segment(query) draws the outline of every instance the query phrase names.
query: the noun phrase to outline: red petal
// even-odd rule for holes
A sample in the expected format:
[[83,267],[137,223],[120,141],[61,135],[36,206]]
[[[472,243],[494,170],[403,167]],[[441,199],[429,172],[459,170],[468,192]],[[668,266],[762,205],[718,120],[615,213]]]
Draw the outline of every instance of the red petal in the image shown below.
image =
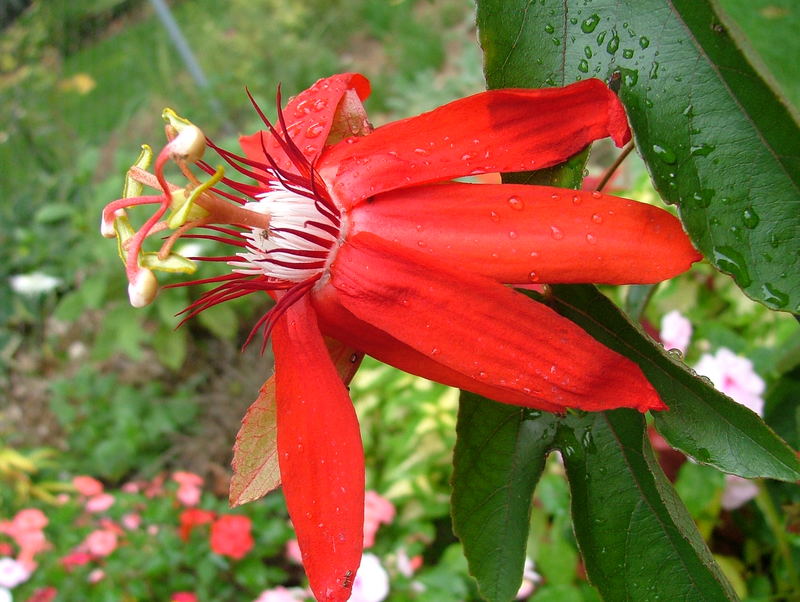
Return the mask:
[[[486,278],[458,270],[425,255],[387,242],[368,232],[351,237],[340,249],[331,269],[331,288],[335,289],[336,301],[358,318],[467,378],[526,396],[530,407],[551,409],[553,405],[594,411],[630,406],[643,411],[665,407],[636,364],[603,346],[574,324],[554,311]],[[359,344],[357,332],[342,340],[371,354],[373,350]]]
[[304,297],[291,306],[278,321],[273,332],[273,347],[275,354],[278,420],[278,445],[281,476],[289,514],[296,531],[305,567],[312,590],[318,600],[345,601],[350,595],[349,585],[355,576],[362,554],[365,486],[363,450],[357,418],[347,391],[330,358],[308,299]]
[[656,207],[621,198],[584,191],[575,191],[539,186],[447,183],[403,189],[379,195],[371,202],[356,206],[350,213],[351,235],[362,231],[377,233],[383,238],[429,254],[443,261],[506,283],[573,283],[642,284],[662,281],[683,272],[702,257],[695,251],[677,219],[667,212]]
[[[450,386],[467,390],[491,399],[521,406],[532,406],[531,399],[527,394],[498,386],[490,382],[477,381],[434,360],[439,355],[428,356],[398,340],[386,333],[359,319],[339,304],[336,291],[330,286],[315,293],[314,302],[321,328],[328,335],[357,344],[378,360],[407,372]],[[564,409],[559,406],[536,401],[535,408],[560,413]]]
[[[289,100],[283,111],[289,133],[295,144],[312,163],[319,154],[334,122],[334,117],[340,102],[348,90],[353,89],[363,101],[369,96],[370,88],[369,81],[360,74],[344,73],[319,80],[311,87]],[[261,143],[262,131],[251,135],[240,137],[239,142],[246,156],[250,159],[268,164]],[[263,131],[264,145],[279,167],[295,172],[294,166],[268,131]]]
[[588,79],[563,88],[492,90],[455,101],[430,112],[383,126],[367,136],[345,141],[332,147],[322,155],[319,170],[342,206],[348,207],[367,197],[392,189],[479,173],[525,171],[547,167],[562,162],[595,140],[610,136],[621,146],[631,137],[620,100],[598,79]]

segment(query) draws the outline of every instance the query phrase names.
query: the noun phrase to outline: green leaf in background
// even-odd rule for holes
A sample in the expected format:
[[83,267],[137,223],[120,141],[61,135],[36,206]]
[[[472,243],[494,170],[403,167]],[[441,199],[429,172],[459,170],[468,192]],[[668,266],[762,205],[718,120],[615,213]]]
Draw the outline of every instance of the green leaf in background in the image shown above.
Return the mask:
[[720,572],[691,519],[655,460],[648,442],[644,417],[629,409],[567,416],[559,433],[558,445],[561,449],[572,493],[573,521],[576,535],[590,580],[607,600],[735,600],[736,596]]
[[[656,188],[667,202],[677,203],[682,220],[697,247],[721,270],[732,275],[747,295],[776,309],[800,312],[800,280],[796,277],[800,257],[800,130],[785,101],[748,64],[707,0],[579,0],[530,2],[526,0],[479,0],[478,23],[488,82],[492,88],[519,84],[519,73],[529,74],[525,85],[536,87],[562,85],[587,77],[620,78],[620,95],[627,108],[636,143],[650,171]],[[783,46],[800,48],[800,38],[791,35],[780,42]]]
[[463,545],[471,573],[477,579],[481,595],[489,601],[514,600],[522,579],[533,491],[544,467],[546,456],[556,434],[557,419],[554,415],[494,402],[470,393],[461,392],[454,461],[452,504],[453,528]]
[[701,462],[746,478],[766,477],[790,481],[800,479],[800,463],[794,453],[756,414],[717,391],[709,384],[696,376],[681,362],[676,360],[650,339],[593,286],[587,285],[560,286],[553,286],[553,295],[547,298],[548,305],[580,326],[603,344],[637,362],[670,410],[654,413],[657,428],[671,444]]

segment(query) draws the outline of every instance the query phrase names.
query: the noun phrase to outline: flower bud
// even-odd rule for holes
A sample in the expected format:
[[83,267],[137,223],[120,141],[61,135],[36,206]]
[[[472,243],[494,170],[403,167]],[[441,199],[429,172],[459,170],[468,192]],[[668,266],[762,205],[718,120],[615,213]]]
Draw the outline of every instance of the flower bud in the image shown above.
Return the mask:
[[199,161],[203,156],[206,144],[206,139],[201,129],[193,125],[188,125],[181,129],[177,136],[169,142],[169,149],[171,156],[175,159],[181,159],[193,163]]
[[158,285],[157,280],[153,273],[149,269],[139,268],[130,281],[128,287],[128,293],[130,302],[133,307],[140,308],[145,306],[152,302],[158,291]]
[[124,209],[118,209],[112,214],[112,218],[110,221],[106,219],[105,211],[101,217],[101,233],[104,238],[115,238],[117,234],[114,223],[117,218],[127,215]]

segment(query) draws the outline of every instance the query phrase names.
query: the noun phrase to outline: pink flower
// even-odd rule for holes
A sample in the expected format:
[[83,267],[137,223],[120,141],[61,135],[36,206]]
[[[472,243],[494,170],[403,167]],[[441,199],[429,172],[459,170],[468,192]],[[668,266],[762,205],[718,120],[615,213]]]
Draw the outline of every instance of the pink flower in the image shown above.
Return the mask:
[[354,580],[352,582],[352,593],[350,599],[351,602],[381,602],[388,596],[389,590],[389,579],[387,573],[376,556],[366,552],[362,557],[361,563]]
[[73,478],[72,483],[78,493],[86,497],[91,497],[103,493],[104,487],[101,482],[89,476],[77,476]]
[[97,529],[88,535],[82,545],[92,555],[98,557],[104,557],[109,555],[118,547],[118,538],[117,534],[114,530],[106,529]]
[[747,479],[734,475],[726,475],[725,488],[721,502],[722,509],[733,510],[739,508],[752,499],[758,494],[758,486],[753,482]]
[[35,590],[34,592],[25,602],[53,602],[56,598],[58,591],[55,587],[45,587]]
[[92,561],[92,555],[84,551],[77,550],[61,558],[60,562],[68,571],[75,567],[87,564]]
[[0,559],[0,587],[13,588],[29,579],[30,573],[23,564],[9,557],[4,557]]
[[179,487],[176,496],[180,503],[185,506],[190,507],[198,504],[202,493],[203,478],[193,473],[179,471],[172,474],[172,479],[178,483]]
[[532,595],[537,585],[542,582],[542,577],[534,570],[535,566],[533,562],[528,558],[526,558],[523,573],[523,580],[517,593],[515,599],[525,599]]
[[170,602],[198,602],[197,596],[192,592],[176,592],[171,595]]
[[674,310],[664,315],[661,321],[660,339],[665,349],[676,349],[683,353],[685,353],[690,341],[692,333],[692,323],[678,311]]
[[115,500],[113,495],[105,493],[101,493],[91,497],[86,501],[85,508],[89,513],[96,513],[103,512],[109,508],[114,504]]
[[306,591],[299,588],[287,588],[280,586],[275,588],[263,591],[253,602],[302,602],[308,595]]
[[202,487],[204,480],[202,477],[194,473],[182,471],[177,471],[172,474],[172,479],[180,485],[185,485],[195,487]]
[[98,568],[91,571],[87,577],[87,581],[92,584],[97,583],[105,577],[105,573],[102,569]]
[[122,492],[134,494],[139,492],[141,488],[140,483],[132,481],[124,484],[121,488]]
[[365,496],[364,547],[368,548],[374,545],[375,535],[381,524],[390,524],[394,518],[396,513],[394,505],[387,499],[381,496],[376,491],[366,491]]
[[300,550],[299,543],[297,539],[292,539],[287,542],[285,552],[287,558],[291,561],[297,564],[302,564],[302,555]]
[[752,362],[747,358],[735,355],[731,350],[723,347],[719,349],[715,355],[703,354],[695,368],[697,373],[708,377],[717,389],[739,403],[747,407],[759,415],[763,415],[764,400],[761,396],[765,388],[765,382],[754,372]]
[[134,513],[127,513],[122,517],[121,522],[124,527],[129,530],[133,530],[138,529],[141,524],[141,515]]
[[212,551],[218,554],[230,557],[237,560],[242,558],[252,549],[254,542],[251,532],[251,521],[248,517],[240,515],[224,515],[213,523],[211,529],[210,543]]
[[43,529],[49,522],[45,514],[40,509],[21,509],[15,516],[13,520],[13,528],[19,532],[30,531],[37,531]]

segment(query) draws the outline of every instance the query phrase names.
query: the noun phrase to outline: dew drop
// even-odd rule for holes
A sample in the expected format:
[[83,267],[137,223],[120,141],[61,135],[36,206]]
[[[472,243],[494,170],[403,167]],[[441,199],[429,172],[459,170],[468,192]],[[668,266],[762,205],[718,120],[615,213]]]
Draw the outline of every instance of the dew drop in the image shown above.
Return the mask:
[[419,155],[424,156],[430,155],[430,151],[426,149],[422,148],[415,148],[414,152]]
[[424,227],[422,224],[417,224],[415,228],[419,232],[423,231]]
[[478,373],[478,377],[481,379],[486,379],[487,377],[487,373],[483,371],[481,371]]
[[594,223],[601,224],[603,221],[603,219],[601,215],[597,214],[593,214],[592,216],[592,220]]
[[712,199],[714,195],[714,191],[710,189],[702,189],[693,193],[692,198],[700,208],[706,208],[710,206]]
[[590,47],[588,46],[587,45],[584,49],[584,54],[587,59],[591,59],[593,55],[593,53]]
[[518,237],[518,233],[515,231],[509,231],[508,235],[510,239],[517,239]]
[[677,158],[674,152],[669,148],[658,145],[653,145],[652,150],[661,161],[667,164],[674,164],[677,162]]
[[593,245],[597,243],[597,239],[595,235],[590,233],[589,232],[586,236],[586,242]]
[[730,274],[741,287],[748,287],[752,282],[748,271],[744,259],[738,251],[728,246],[721,246],[713,249],[713,258],[715,263],[721,270]]
[[649,73],[649,77],[651,80],[654,79],[658,79],[658,73],[660,65],[657,61],[654,61],[652,65]]
[[544,28],[544,30],[545,32],[550,34],[554,33],[555,29],[553,25],[549,24],[547,24]]
[[629,59],[633,58],[634,54],[635,53],[633,49],[624,49],[623,52],[623,57],[627,59]]
[[563,239],[564,235],[562,231],[557,227],[555,226],[551,226],[551,235],[555,240],[559,240]]
[[575,205],[579,205],[581,202],[581,197],[577,194],[572,196],[572,203]]
[[516,196],[510,196],[508,199],[508,204],[513,210],[520,211],[524,209],[524,201],[520,198]]
[[650,42],[648,38],[643,36],[644,37],[640,37],[639,42],[639,44],[642,49],[646,49],[649,46]]
[[597,36],[596,41],[598,46],[602,45],[605,39],[606,35],[606,31],[601,31]]
[[421,248],[425,247],[426,245],[425,241],[419,240],[417,243],[417,245]]
[[475,158],[476,154],[474,153],[464,153],[461,157],[462,162],[463,161],[469,161]]
[[786,307],[789,301],[789,296],[785,293],[781,291],[769,284],[764,284],[762,287],[762,292],[764,296],[764,300],[767,304],[780,309]]
[[555,193],[553,193],[552,195],[551,193],[551,198],[556,201],[560,199],[560,198],[559,194]]
[[690,151],[691,155],[696,156],[708,156],[714,149],[715,151],[715,146],[707,144],[699,144],[701,145],[691,146]]
[[316,123],[308,127],[306,131],[306,138],[313,138],[318,136],[324,131],[325,127],[322,123]]
[[756,212],[753,207],[746,207],[743,212],[743,223],[748,229],[752,229],[756,227],[760,222],[760,218]]
[[598,199],[602,197],[602,193],[598,191],[593,191],[591,194],[593,198]]
[[534,283],[539,281],[539,276],[534,271],[530,271],[532,272],[529,272],[528,277],[529,281]]
[[578,65],[578,70],[586,74],[589,70],[589,65],[587,60],[585,59],[581,59]]
[[599,15],[594,14],[584,20],[581,24],[581,30],[585,33],[591,33],[594,31],[600,20]]
[[496,222],[494,223],[499,222],[500,218],[499,214],[497,212],[493,211],[491,211],[490,216],[491,221]]
[[313,105],[313,109],[316,111],[321,111],[327,107],[327,100],[322,98],[319,98],[314,101]]
[[610,54],[615,54],[619,47],[619,38],[615,32],[610,39],[606,47],[606,51]]

